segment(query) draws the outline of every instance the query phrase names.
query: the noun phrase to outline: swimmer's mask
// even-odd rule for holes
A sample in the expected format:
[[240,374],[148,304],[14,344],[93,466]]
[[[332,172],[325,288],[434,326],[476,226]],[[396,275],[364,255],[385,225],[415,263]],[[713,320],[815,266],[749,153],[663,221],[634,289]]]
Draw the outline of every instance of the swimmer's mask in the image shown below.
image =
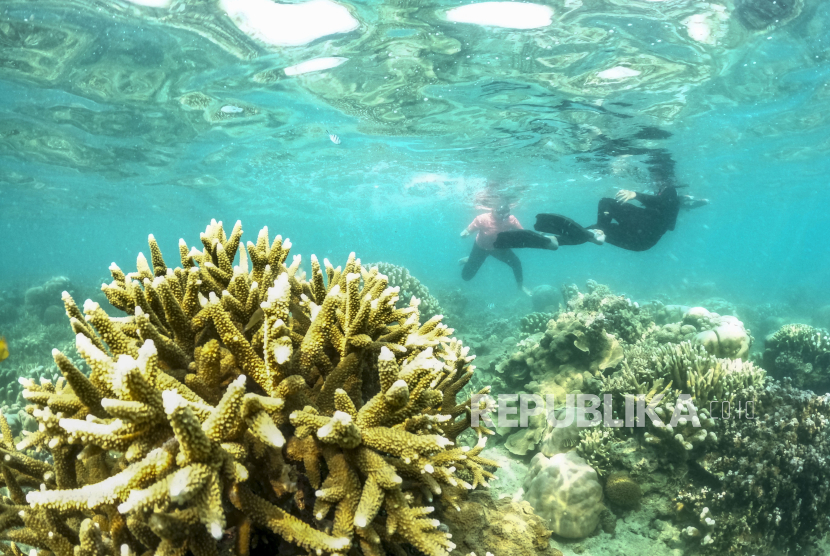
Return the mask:
[[510,216],[511,210],[510,206],[507,204],[503,204],[498,206],[494,212],[494,216],[499,220],[505,220]]

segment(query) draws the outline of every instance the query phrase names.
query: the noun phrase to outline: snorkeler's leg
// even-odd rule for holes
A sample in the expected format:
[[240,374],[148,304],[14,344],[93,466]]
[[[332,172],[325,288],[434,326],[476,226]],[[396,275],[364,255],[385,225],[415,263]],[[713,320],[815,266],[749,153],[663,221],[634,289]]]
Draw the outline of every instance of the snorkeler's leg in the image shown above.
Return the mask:
[[655,245],[662,235],[645,230],[613,223],[609,225],[603,230],[605,234],[605,242],[620,248],[631,251],[644,251],[649,249]]
[[615,210],[620,204],[615,199],[609,198],[603,198],[598,202],[597,215],[597,224],[592,227],[603,229],[607,226],[610,225],[614,218],[613,214]]
[[604,198],[599,201],[598,206],[597,224],[588,227],[588,230],[595,234],[595,238],[588,240],[600,244],[606,242],[625,249],[638,251],[648,249],[657,241],[650,243],[653,233],[652,210],[620,202],[610,198]]
[[558,243],[556,237],[552,236],[548,236],[529,230],[511,230],[498,233],[494,246],[497,249],[520,248],[532,248],[554,250],[558,249]]
[[523,271],[521,262],[516,254],[511,249],[494,249],[491,253],[495,258],[508,265],[513,271],[516,282],[520,289],[527,292],[523,285]]
[[489,252],[481,248],[474,242],[472,250],[462,270],[462,279],[469,282],[476,274],[481,266],[488,256]]
[[622,203],[610,198],[604,198],[599,201],[598,206],[597,224],[588,228],[595,228],[604,229],[614,221],[625,227],[632,226],[637,226],[649,219],[651,212],[645,208],[626,203]]
[[558,240],[558,245],[578,245],[590,241],[595,242],[595,234],[580,225],[571,219],[557,214],[537,214],[537,219],[534,228],[538,231],[556,235]]

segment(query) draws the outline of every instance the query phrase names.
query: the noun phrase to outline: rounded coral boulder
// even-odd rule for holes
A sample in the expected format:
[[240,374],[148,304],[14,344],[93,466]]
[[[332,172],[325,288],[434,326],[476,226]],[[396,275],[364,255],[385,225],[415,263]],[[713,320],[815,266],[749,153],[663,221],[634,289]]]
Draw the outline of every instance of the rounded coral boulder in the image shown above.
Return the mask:
[[524,483],[525,497],[539,516],[545,519],[553,532],[563,537],[576,539],[588,536],[597,528],[604,506],[602,502],[603,490],[595,470],[590,466],[576,452],[558,453],[549,459],[539,452],[532,460],[530,469]]

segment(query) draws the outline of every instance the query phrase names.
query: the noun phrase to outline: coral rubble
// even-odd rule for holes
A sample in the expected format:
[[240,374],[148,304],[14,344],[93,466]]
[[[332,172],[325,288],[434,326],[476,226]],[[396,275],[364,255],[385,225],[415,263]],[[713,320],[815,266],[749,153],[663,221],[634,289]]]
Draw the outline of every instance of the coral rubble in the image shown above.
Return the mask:
[[57,379],[24,380],[27,409],[39,427],[15,446],[7,423],[0,419],[3,482],[9,492],[2,505],[1,551],[17,555],[20,543],[60,556],[249,554],[251,540],[271,538],[315,554],[404,554],[404,543],[429,556],[445,556],[455,545],[429,514],[437,504],[457,507],[460,491],[487,485],[494,463],[482,457],[483,438],[472,448],[455,442],[470,425],[470,400],[458,402],[456,396],[472,377],[471,357],[438,316],[420,323],[418,301],[396,309],[399,293],[377,269],[364,270],[353,254],[342,269],[312,257],[310,276],[301,271],[298,255],[286,266],[291,242],[278,236],[271,242],[265,228],[241,250],[241,223],[228,233],[214,220],[201,235],[202,250],[180,243],[181,267],[169,269],[154,238],[150,236],[150,260],[139,254],[136,272],[125,273],[115,264],[109,267],[114,281],[101,287],[111,303],[127,315],[114,318],[90,300],[80,309],[68,293],[63,298],[79,352],[91,371],[87,375],[58,349],[52,352],[62,376]]

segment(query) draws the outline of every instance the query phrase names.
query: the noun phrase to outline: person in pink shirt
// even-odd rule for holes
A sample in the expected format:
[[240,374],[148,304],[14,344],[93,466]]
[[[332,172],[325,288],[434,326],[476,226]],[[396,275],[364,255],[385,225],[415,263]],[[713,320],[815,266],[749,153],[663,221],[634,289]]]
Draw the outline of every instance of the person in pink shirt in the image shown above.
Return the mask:
[[[523,274],[521,262],[514,252],[510,249],[496,249],[493,245],[499,233],[511,230],[522,230],[523,228],[517,218],[511,214],[511,208],[509,204],[502,204],[487,213],[477,216],[470,225],[461,232],[461,237],[465,237],[477,230],[477,235],[470,255],[459,262],[464,264],[462,271],[462,279],[468,281],[472,279],[486,259],[491,256],[511,267],[518,286],[525,293],[530,295],[530,291],[523,285]],[[555,249],[559,246],[552,242],[550,248]]]

